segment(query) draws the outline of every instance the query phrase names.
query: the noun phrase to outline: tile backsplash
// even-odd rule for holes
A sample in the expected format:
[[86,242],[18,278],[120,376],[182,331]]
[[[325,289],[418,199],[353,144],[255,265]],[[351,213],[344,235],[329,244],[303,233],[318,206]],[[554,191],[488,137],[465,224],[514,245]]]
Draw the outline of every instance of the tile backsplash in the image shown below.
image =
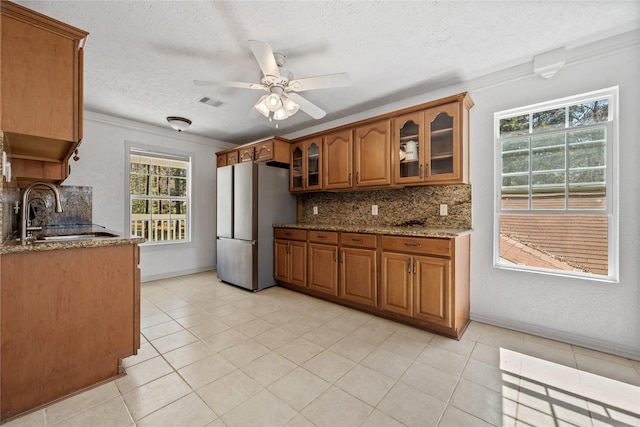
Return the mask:
[[[307,193],[300,196],[301,202],[300,222],[311,224],[333,224],[379,226],[421,226],[435,228],[471,229],[471,184],[457,185],[423,186],[379,190],[327,193]],[[447,204],[448,215],[440,216],[440,204]],[[378,205],[378,215],[372,215],[372,205]],[[313,207],[318,207],[318,215],[313,214]]]

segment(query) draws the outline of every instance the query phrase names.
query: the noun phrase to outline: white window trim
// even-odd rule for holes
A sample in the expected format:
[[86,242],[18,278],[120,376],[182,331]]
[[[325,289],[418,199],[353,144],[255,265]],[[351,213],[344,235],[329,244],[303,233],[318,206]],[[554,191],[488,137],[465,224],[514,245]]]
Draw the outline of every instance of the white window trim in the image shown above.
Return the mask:
[[173,157],[188,158],[190,162],[190,166],[188,172],[188,193],[187,234],[188,238],[184,240],[154,241],[146,241],[140,245],[146,247],[153,247],[160,248],[164,247],[189,246],[193,246],[193,197],[194,185],[192,177],[195,164],[195,157],[193,153],[129,141],[125,141],[125,196],[125,216],[124,220],[125,224],[124,229],[130,232],[131,226],[131,206],[130,183],[130,156],[132,150],[138,151],[142,153],[147,152],[151,155],[167,156],[168,158]]
[[[494,222],[493,245],[493,267],[499,269],[537,273],[555,276],[592,280],[611,283],[619,283],[619,135],[619,86],[612,87],[568,97],[498,112],[494,113]],[[517,213],[523,211],[513,210],[503,211],[501,200],[502,176],[502,161],[500,141],[500,119],[553,108],[561,108],[577,103],[610,97],[609,120],[606,130],[612,133],[606,149],[606,177],[607,183],[606,192],[607,202],[606,211],[596,211],[599,213],[606,213],[608,217],[608,275],[603,275],[580,272],[563,271],[522,265],[508,264],[500,260],[500,213]],[[552,213],[559,214],[567,212],[576,213],[576,211],[553,211],[535,210],[539,214]],[[595,211],[581,210],[580,213],[594,213]]]

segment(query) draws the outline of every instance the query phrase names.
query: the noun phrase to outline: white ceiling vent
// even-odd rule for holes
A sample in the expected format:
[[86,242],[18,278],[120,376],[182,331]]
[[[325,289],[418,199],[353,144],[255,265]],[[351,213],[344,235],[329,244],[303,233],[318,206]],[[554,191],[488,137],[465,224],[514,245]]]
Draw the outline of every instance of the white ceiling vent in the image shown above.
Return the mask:
[[216,108],[222,106],[224,103],[221,101],[209,98],[209,97],[204,96],[197,100],[202,103]]

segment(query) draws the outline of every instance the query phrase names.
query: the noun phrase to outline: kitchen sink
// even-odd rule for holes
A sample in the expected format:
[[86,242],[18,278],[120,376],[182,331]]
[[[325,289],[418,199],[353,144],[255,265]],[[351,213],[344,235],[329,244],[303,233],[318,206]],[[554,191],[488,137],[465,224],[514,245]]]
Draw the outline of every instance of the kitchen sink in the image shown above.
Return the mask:
[[98,232],[94,232],[71,234],[52,235],[46,236],[38,236],[35,241],[36,243],[40,243],[59,242],[81,240],[101,238],[120,237],[116,234],[105,232],[100,231]]

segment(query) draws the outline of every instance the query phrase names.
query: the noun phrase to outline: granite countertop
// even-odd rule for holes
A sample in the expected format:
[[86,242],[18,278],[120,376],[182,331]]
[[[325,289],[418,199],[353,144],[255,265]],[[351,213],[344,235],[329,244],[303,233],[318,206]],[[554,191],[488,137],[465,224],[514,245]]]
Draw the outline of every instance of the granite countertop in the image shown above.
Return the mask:
[[0,245],[0,254],[46,251],[51,250],[75,248],[85,248],[116,245],[139,244],[145,242],[145,239],[140,237],[124,237],[120,233],[109,230],[101,226],[92,224],[84,225],[46,227],[41,231],[33,233],[37,237],[50,236],[73,235],[103,233],[109,233],[115,235],[115,237],[98,237],[74,240],[60,241],[41,241],[24,245],[20,244],[20,239],[7,240],[3,245]]
[[405,226],[407,227],[391,226],[341,225],[333,224],[317,224],[295,223],[286,223],[284,224],[273,224],[273,227],[325,231],[336,231],[360,233],[373,234],[382,234],[402,236],[421,237],[454,238],[471,232],[471,229],[457,229],[431,228],[420,226]]

